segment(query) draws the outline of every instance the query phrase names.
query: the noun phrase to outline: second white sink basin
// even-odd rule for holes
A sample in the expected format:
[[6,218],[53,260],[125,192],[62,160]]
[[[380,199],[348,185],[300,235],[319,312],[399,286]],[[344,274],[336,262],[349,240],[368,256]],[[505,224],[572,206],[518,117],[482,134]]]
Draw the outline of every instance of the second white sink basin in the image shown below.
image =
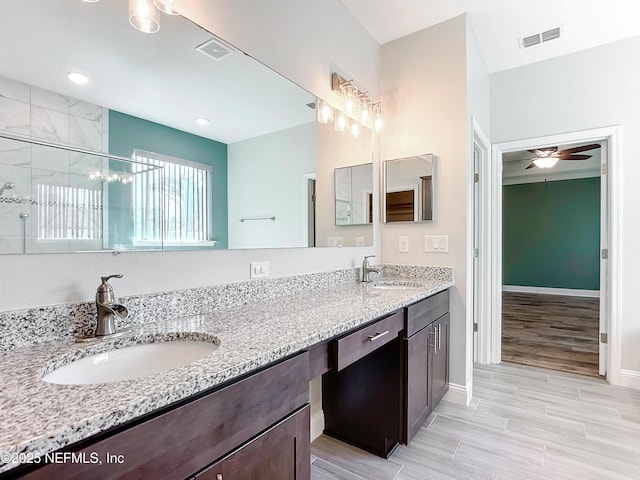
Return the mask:
[[155,342],[116,349],[86,357],[68,364],[56,369],[42,377],[44,381],[57,384],[91,384],[104,383],[139,378],[162,372],[183,366],[198,360],[214,352],[219,347],[216,343],[201,341],[181,340],[177,341]]

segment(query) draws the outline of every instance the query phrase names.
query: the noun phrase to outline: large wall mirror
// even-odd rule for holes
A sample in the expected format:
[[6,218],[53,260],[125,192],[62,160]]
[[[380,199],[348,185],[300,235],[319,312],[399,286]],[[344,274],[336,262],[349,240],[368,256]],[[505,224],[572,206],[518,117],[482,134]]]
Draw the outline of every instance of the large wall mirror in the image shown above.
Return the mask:
[[[315,96],[183,17],[162,15],[160,31],[146,35],[129,26],[127,1],[86,2],[79,0],[0,0],[3,14],[0,21],[0,101],[0,193],[0,253],[42,253],[95,250],[277,248],[336,245],[324,227],[334,221],[332,186],[327,180],[337,166],[370,162],[372,138],[347,139],[315,122]],[[365,233],[341,245],[372,245],[372,236]],[[67,75],[73,71],[90,77],[85,85],[72,84]],[[59,191],[58,197],[37,196],[46,189]],[[55,214],[44,213],[42,202],[56,206]],[[91,230],[79,218],[91,211]],[[60,222],[66,222],[64,232],[51,233]]]
[[429,154],[415,156],[384,161],[384,180],[383,217],[385,223],[400,222],[424,222],[433,220],[434,178],[434,156]]

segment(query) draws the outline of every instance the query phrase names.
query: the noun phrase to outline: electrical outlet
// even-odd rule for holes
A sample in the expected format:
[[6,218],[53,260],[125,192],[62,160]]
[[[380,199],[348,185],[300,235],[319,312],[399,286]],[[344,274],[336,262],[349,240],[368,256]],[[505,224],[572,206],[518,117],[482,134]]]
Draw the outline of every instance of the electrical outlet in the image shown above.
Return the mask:
[[365,244],[365,237],[363,236],[356,236],[355,239],[355,245],[358,246],[364,246]]
[[407,236],[399,236],[398,239],[398,251],[402,253],[408,253],[409,251],[409,237]]
[[250,262],[250,279],[259,278],[264,278],[269,276],[269,262]]

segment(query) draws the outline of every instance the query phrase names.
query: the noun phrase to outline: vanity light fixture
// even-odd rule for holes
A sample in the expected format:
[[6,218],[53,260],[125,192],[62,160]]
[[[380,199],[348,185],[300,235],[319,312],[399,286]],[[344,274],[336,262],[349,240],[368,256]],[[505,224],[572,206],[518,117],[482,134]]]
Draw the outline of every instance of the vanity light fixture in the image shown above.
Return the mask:
[[158,9],[154,5],[152,0],[129,0],[129,21],[132,26],[143,33],[155,33],[160,29]]
[[89,82],[90,78],[88,75],[78,72],[73,71],[69,71],[68,73],[67,71],[67,77],[74,83],[80,85],[85,85]]
[[544,169],[548,169],[554,167],[558,161],[560,159],[556,157],[538,157],[540,158],[536,158],[533,162],[536,166]]
[[376,133],[381,133],[383,125],[381,102],[374,103],[365,91],[361,91],[354,85],[352,80],[346,80],[340,74],[333,72],[331,79],[332,90],[340,95],[342,105],[342,109],[334,109],[326,102],[318,99],[318,109],[317,118],[319,123],[328,123],[334,120],[335,131],[343,132],[348,130],[353,138],[359,138],[363,126],[371,129]]
[[210,119],[206,117],[197,117],[195,120],[198,125],[204,126],[210,123]]

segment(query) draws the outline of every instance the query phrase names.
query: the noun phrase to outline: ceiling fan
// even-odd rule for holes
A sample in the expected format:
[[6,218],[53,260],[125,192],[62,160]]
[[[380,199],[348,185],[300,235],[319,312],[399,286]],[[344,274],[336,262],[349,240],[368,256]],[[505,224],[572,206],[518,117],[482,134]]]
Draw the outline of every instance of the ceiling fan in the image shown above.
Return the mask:
[[542,168],[551,168],[560,160],[585,160],[591,158],[591,155],[574,155],[577,153],[600,148],[601,144],[590,144],[588,145],[580,146],[559,151],[557,146],[541,148],[527,151],[536,155],[532,162],[525,169],[529,169],[535,166]]

